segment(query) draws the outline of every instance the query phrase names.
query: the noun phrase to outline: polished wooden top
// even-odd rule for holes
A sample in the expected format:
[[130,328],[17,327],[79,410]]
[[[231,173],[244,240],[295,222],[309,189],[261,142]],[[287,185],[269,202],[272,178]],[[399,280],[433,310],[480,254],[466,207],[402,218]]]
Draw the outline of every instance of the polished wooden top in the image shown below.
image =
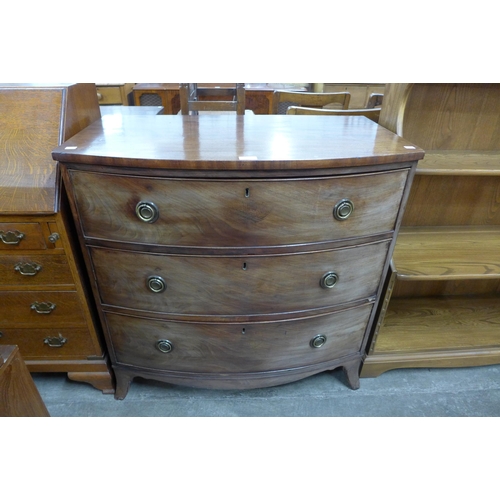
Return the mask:
[[365,117],[339,117],[270,115],[240,116],[231,115],[174,116],[170,115],[152,116],[122,116],[115,120],[98,120],[53,151],[53,159],[63,162],[93,164],[108,166],[143,167],[166,169],[241,170],[261,169],[266,170],[329,168],[370,165],[419,160],[425,155],[422,150]]

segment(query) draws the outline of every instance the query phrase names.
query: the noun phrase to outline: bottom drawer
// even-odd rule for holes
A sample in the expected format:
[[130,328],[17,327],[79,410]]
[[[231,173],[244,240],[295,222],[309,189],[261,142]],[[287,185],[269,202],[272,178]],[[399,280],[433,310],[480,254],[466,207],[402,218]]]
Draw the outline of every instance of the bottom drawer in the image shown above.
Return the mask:
[[2,328],[0,332],[0,344],[5,345],[17,345],[24,360],[45,360],[72,359],[87,359],[87,356],[100,355],[100,352],[95,352],[89,331],[85,328],[51,329],[20,329]]
[[[258,323],[197,323],[151,320],[110,313],[106,315],[116,362],[142,368],[200,373],[231,373],[256,372],[306,366],[337,359],[360,351],[372,304],[362,306],[327,315],[289,321]],[[315,338],[318,347],[312,346]],[[321,346],[321,335],[325,340]]]

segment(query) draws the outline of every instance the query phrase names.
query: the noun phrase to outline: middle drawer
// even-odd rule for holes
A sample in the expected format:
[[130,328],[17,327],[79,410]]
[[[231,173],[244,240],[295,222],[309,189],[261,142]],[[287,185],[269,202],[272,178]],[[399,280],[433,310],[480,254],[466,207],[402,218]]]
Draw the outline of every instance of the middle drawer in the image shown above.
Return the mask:
[[376,294],[390,242],[383,241],[375,243],[319,252],[258,256],[201,256],[167,255],[133,252],[91,247],[91,255],[97,280],[100,284],[101,302],[108,305],[173,314],[204,315],[249,315],[299,311],[331,306],[369,297]]

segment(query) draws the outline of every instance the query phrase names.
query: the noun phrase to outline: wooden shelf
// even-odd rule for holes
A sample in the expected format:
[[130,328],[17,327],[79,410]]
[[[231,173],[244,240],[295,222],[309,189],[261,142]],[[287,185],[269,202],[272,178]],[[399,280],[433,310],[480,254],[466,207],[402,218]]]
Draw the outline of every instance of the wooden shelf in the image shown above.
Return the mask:
[[417,227],[400,229],[393,258],[398,280],[440,280],[463,279],[500,279],[500,227],[477,226],[473,227],[453,226],[455,227]]
[[500,348],[500,297],[493,294],[489,296],[457,296],[414,298],[404,299],[396,298],[391,301],[382,326],[383,334],[379,336],[374,353],[391,352],[415,352],[457,349]]
[[419,162],[417,170],[417,175],[458,175],[462,176],[473,175],[485,175],[487,176],[500,175],[500,152],[496,151],[480,151],[474,150],[470,151],[450,150],[437,150],[433,151],[427,151],[424,159]]

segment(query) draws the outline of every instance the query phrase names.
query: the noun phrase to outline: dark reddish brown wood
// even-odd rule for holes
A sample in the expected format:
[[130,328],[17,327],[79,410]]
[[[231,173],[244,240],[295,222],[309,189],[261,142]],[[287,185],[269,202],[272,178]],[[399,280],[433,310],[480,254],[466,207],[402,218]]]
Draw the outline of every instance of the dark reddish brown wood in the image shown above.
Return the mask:
[[[359,373],[381,289],[381,278],[387,270],[417,161],[424,152],[365,118],[202,115],[198,117],[166,116],[125,118],[120,126],[97,122],[54,151],[54,158],[61,160],[63,176],[101,316],[117,382],[116,399],[124,399],[132,379],[137,376],[198,387],[217,388],[253,388],[283,384],[326,370],[343,367],[349,387],[359,388]],[[355,205],[351,217],[339,221],[334,208],[347,199]],[[145,201],[155,215],[150,222],[141,221],[136,209]],[[336,273],[337,282],[329,289],[321,280],[330,273]],[[156,292],[148,286],[150,280],[165,290]]]

